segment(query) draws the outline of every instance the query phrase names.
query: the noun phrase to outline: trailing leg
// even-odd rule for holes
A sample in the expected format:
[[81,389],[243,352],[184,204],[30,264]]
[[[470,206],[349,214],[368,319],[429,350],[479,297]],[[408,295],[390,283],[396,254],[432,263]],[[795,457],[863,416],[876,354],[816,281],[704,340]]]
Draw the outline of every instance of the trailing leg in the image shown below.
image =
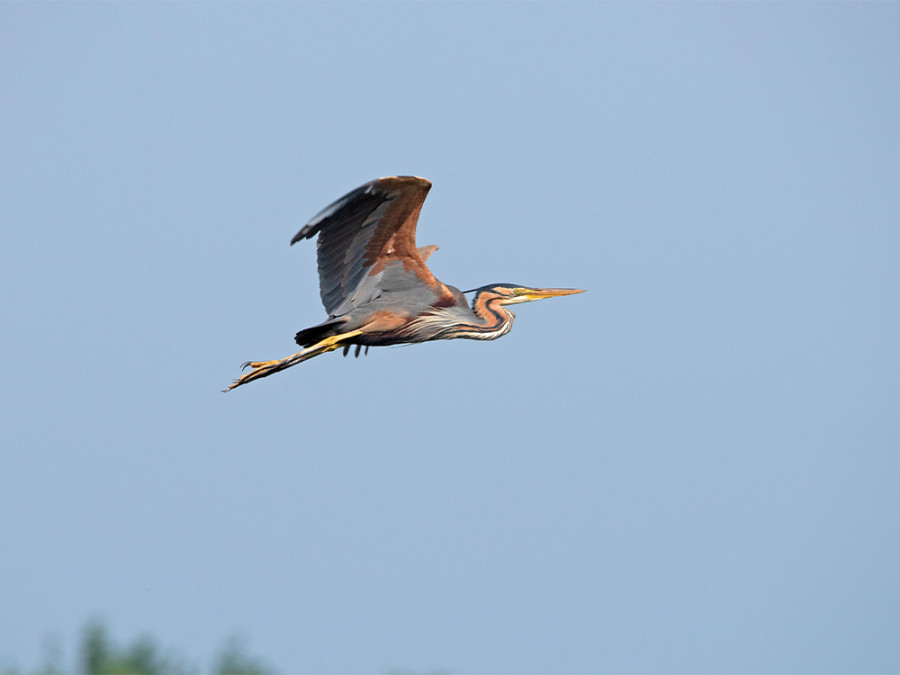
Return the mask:
[[256,362],[247,362],[242,365],[242,370],[250,366],[251,370],[238,378],[225,391],[229,391],[237,387],[252,381],[263,378],[319,355],[337,349],[343,341],[357,336],[362,333],[359,329],[342,334],[328,337],[309,347],[297,353],[279,360]]

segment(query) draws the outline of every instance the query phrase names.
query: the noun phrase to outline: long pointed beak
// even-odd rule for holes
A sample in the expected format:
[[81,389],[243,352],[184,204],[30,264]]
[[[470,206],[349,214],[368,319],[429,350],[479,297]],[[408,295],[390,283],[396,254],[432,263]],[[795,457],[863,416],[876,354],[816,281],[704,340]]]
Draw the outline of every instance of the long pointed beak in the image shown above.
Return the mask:
[[584,292],[584,289],[571,289],[549,288],[529,288],[524,295],[529,300],[536,300],[553,297],[575,294]]

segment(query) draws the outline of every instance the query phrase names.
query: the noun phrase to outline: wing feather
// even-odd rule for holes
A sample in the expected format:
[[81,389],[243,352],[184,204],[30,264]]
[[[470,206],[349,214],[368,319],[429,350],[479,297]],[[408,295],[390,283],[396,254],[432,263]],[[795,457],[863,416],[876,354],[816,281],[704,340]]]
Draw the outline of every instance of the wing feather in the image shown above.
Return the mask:
[[430,288],[438,297],[452,294],[446,286],[437,280],[427,267],[422,253],[431,254],[431,246],[418,250],[415,241],[416,226],[420,210],[431,185],[427,179],[409,176],[379,178],[363,185],[337,200],[321,211],[292,238],[291,244],[318,235],[317,252],[321,299],[329,315],[335,316],[347,313],[356,305],[369,300],[380,293],[377,283],[387,263],[401,261],[404,273],[412,276],[421,284]]

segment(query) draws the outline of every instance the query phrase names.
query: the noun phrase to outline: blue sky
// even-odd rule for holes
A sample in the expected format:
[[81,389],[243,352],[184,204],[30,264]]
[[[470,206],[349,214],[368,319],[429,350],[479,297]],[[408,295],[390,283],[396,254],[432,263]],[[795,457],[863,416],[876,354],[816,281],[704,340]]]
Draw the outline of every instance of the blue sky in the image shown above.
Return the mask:
[[[0,7],[0,163],[5,381],[3,389],[0,512],[0,659],[26,669],[37,663],[43,636],[58,634],[71,664],[78,630],[91,615],[104,617],[121,640],[148,632],[206,664],[225,635],[236,631],[283,673],[383,673],[395,668],[473,673],[730,672],[900,672],[900,143],[900,5],[889,3],[73,3],[2,3]],[[440,244],[429,264],[440,279],[464,289],[498,281],[588,289],[585,294],[520,307],[514,331],[496,342],[456,341],[371,351],[365,359],[328,355],[223,396],[241,361],[292,354],[294,332],[321,321],[313,244],[287,246],[297,229],[329,202],[369,179],[392,174],[419,174],[435,182],[419,223],[419,244]]]

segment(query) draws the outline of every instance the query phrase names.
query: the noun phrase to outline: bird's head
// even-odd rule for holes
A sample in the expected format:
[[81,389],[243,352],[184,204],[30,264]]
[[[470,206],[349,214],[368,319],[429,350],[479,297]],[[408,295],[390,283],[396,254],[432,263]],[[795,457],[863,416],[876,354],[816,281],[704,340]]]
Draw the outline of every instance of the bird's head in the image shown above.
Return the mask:
[[501,305],[508,305],[534,301],[547,298],[574,294],[583,292],[583,289],[539,288],[534,288],[513,284],[502,283],[484,286],[467,292],[475,292],[477,296],[483,294],[498,298]]

